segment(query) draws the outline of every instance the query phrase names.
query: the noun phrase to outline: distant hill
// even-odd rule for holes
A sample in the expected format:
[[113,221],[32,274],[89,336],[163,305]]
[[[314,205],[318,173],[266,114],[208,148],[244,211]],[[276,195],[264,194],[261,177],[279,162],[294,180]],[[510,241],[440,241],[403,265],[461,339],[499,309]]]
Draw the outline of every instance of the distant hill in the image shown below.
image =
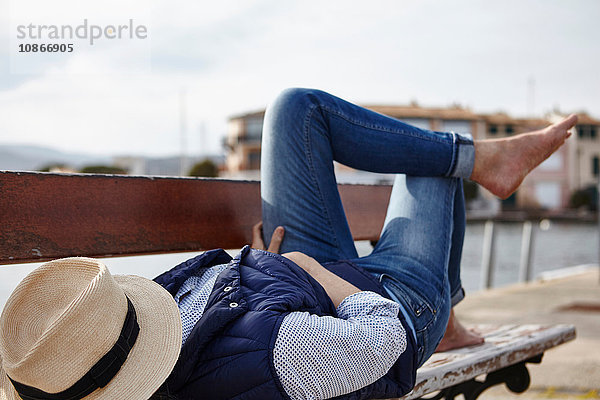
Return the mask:
[[96,164],[111,164],[111,157],[106,157],[76,153],[69,153],[46,147],[31,145],[0,145],[0,170],[13,170],[36,171],[50,164],[65,164],[78,169],[85,165]]
[[[26,145],[0,145],[0,170],[37,171],[51,164],[63,164],[76,170],[80,170],[83,166],[96,165],[118,165],[128,170],[130,174],[151,175],[168,175],[175,176],[179,174],[180,158],[175,156],[169,157],[121,156],[99,156],[80,153],[70,153],[42,146]],[[224,155],[206,155],[204,156],[187,156],[186,167],[190,169],[193,164],[208,158],[221,167],[225,161]]]

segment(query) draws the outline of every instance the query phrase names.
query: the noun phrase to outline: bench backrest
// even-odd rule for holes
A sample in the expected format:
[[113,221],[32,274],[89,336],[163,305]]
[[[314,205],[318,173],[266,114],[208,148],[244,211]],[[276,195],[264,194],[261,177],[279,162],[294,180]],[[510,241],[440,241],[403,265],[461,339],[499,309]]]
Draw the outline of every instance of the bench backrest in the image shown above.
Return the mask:
[[[0,264],[42,261],[69,256],[101,257],[204,250],[215,248],[238,248],[251,242],[251,226],[261,219],[260,183],[256,182],[197,178],[140,177],[112,175],[66,174],[0,171]],[[391,187],[383,185],[338,185],[353,237],[357,240],[377,240],[383,224]]]

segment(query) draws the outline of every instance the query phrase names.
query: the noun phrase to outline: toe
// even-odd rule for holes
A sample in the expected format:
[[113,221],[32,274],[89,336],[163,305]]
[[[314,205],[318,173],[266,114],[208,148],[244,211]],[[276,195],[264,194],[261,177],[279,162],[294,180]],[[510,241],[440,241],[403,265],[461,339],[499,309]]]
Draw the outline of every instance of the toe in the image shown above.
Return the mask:
[[567,130],[573,127],[577,122],[578,118],[576,114],[572,114],[565,118],[561,121],[555,124],[556,128]]

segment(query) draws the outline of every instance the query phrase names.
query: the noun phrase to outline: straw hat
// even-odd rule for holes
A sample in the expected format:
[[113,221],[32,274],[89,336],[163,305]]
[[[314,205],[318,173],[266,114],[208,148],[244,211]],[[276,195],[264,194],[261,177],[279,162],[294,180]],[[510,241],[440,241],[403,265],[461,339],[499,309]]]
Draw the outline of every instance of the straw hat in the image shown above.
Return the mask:
[[[0,318],[0,399],[19,399],[15,386],[28,398],[28,392],[39,390],[48,393],[59,393],[67,390],[84,391],[84,399],[148,399],[168,377],[177,360],[181,346],[181,322],[177,306],[169,293],[157,284],[144,278],[132,276],[112,276],[104,264],[96,260],[87,258],[66,258],[46,263],[28,275],[17,287],[8,300]],[[37,398],[49,398],[42,392]],[[105,386],[95,387],[94,380]]]

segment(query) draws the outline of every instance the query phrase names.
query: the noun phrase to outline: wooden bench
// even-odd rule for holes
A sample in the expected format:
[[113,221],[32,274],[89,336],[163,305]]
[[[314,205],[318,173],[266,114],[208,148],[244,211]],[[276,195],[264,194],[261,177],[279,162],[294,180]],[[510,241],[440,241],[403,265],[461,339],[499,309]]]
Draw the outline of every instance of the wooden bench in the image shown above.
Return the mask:
[[[0,264],[35,262],[70,256],[104,257],[207,250],[218,247],[232,249],[251,242],[251,226],[261,219],[259,182],[211,179],[146,177],[19,172],[0,171]],[[404,398],[413,399],[438,391],[434,398],[452,399],[462,393],[467,400],[475,399],[485,388],[504,382],[513,392],[522,392],[530,385],[526,362],[540,362],[543,351],[576,337],[573,326],[551,326],[516,326],[480,327],[487,339],[484,345],[434,355],[418,372],[416,388]],[[339,185],[340,192],[351,230],[356,240],[377,240],[383,223],[391,186]]]

